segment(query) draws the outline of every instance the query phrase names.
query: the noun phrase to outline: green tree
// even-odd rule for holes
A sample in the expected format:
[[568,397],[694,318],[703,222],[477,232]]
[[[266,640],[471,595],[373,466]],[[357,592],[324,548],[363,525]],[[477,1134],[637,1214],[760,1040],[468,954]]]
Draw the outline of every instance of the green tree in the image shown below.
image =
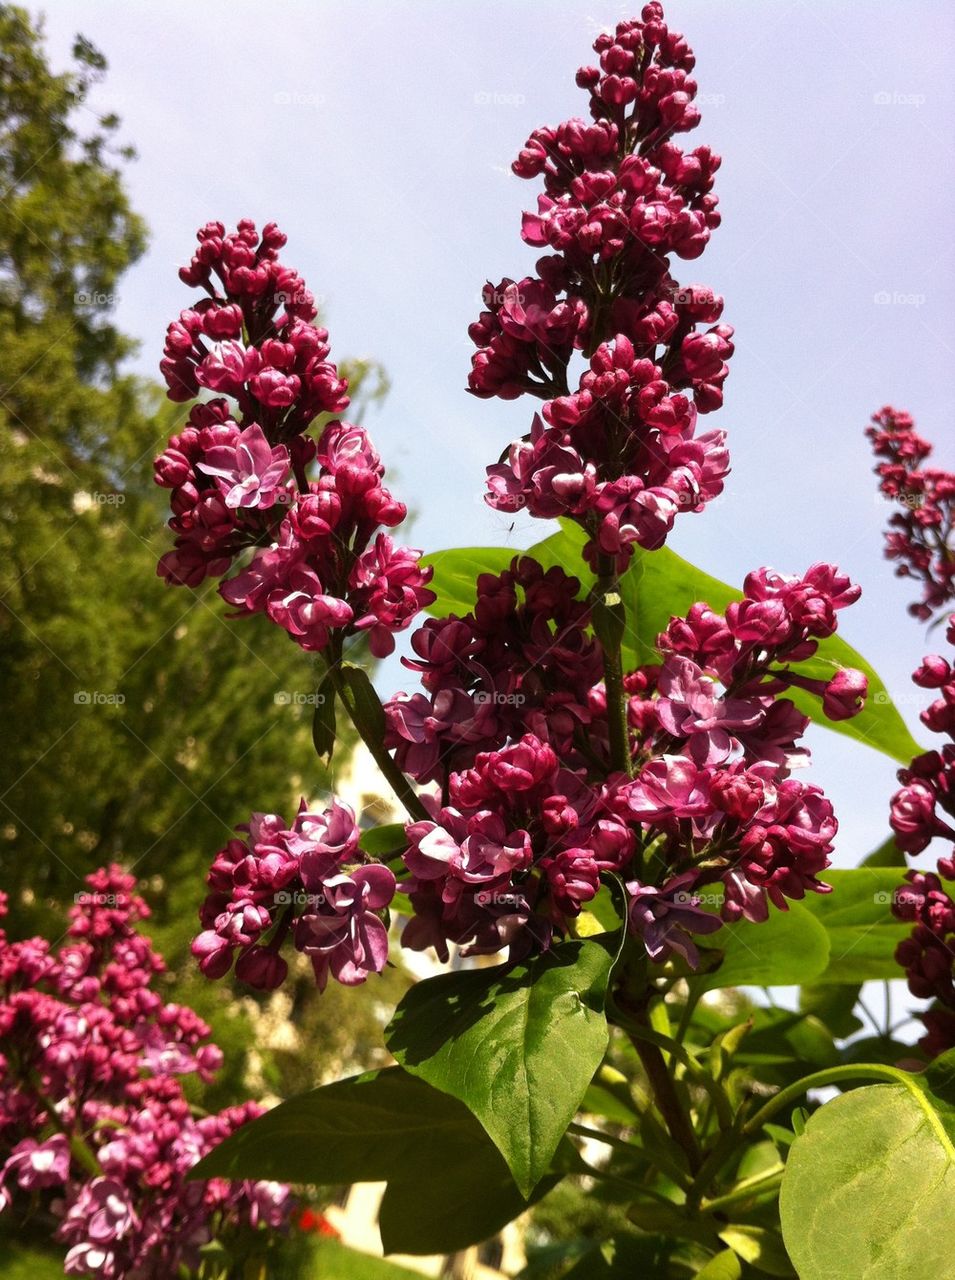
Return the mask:
[[[145,230],[125,194],[121,165],[133,153],[115,143],[119,120],[105,117],[87,134],[75,122],[93,120],[86,102],[90,86],[106,69],[105,60],[85,39],[76,39],[73,68],[58,75],[49,68],[40,30],[23,10],[0,4],[0,344],[4,352],[0,397],[0,697],[8,733],[0,765],[0,871],[13,900],[12,928],[21,934],[61,927],[65,911],[90,869],[118,859],[140,875],[155,912],[149,930],[174,967],[178,996],[211,1017],[228,1053],[224,1094],[235,1088],[247,1065],[248,1009],[228,986],[195,981],[188,950],[210,858],[254,807],[291,814],[300,794],[316,797],[333,781],[312,748],[310,695],[317,688],[313,661],[263,618],[232,622],[214,590],[167,588],[155,575],[155,561],[168,546],[166,494],[152,483],[152,458],[186,414],[154,387],[121,371],[133,344],[114,324],[113,304],[123,273],[144,252]],[[333,1009],[305,1003],[295,1011],[299,1025],[327,1031],[347,1055],[346,1036],[378,1038],[372,996],[351,1009],[345,1034]],[[383,371],[371,362],[346,363],[358,412],[388,390]],[[270,1058],[262,1068],[268,1088],[283,1092],[283,1060]],[[353,739],[346,734],[336,767],[347,758]]]

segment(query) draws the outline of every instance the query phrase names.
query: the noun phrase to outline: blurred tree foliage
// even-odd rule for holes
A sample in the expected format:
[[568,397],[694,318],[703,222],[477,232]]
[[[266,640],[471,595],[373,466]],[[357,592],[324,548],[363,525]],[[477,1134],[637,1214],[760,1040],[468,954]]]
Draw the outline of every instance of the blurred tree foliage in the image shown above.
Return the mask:
[[[241,1092],[260,1001],[197,978],[187,954],[210,858],[252,808],[291,814],[301,793],[316,798],[332,783],[311,746],[311,707],[303,700],[316,689],[313,661],[263,618],[232,623],[214,590],[169,589],[155,576],[155,562],[166,547],[166,494],[152,482],[152,458],[186,414],[155,387],[121,371],[133,344],[114,325],[113,305],[121,276],[145,251],[145,229],[124,191],[122,165],[133,153],[117,144],[118,119],[97,116],[86,99],[107,66],[102,55],[81,37],[75,42],[73,68],[57,75],[48,66],[41,30],[22,9],[0,4],[0,517],[0,692],[5,730],[0,769],[0,882],[11,895],[11,930],[57,935],[84,874],[113,859],[139,874],[155,914],[148,930],[171,963],[176,996],[211,1019],[228,1058],[216,1104]],[[381,1036],[375,1005],[401,977],[396,974],[341,1004],[310,998],[302,981],[290,1012],[301,1037],[330,1045],[332,1060],[362,1059]],[[255,1066],[263,1091],[282,1093],[316,1082],[329,1066],[320,1050],[299,1063],[294,1052],[277,1052]],[[382,369],[369,361],[344,365],[353,389],[353,416],[388,390]],[[347,735],[337,766],[349,755]]]

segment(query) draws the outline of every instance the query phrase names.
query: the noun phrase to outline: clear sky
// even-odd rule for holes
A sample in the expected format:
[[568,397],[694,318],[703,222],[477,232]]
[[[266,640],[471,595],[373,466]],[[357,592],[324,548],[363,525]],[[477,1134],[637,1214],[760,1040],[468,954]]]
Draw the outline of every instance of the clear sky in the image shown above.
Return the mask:
[[[532,128],[587,111],[573,78],[598,30],[640,10],[613,0],[404,0],[400,2],[167,0],[161,5],[115,0],[49,0],[44,7],[52,57],[61,66],[78,29],[107,55],[111,72],[92,102],[119,113],[140,157],[127,174],[133,201],[152,227],[150,251],[122,283],[118,323],[142,341],[136,368],[154,374],[167,324],[190,299],[175,271],[191,254],[195,228],[209,219],[277,221],[290,236],[285,255],[319,297],[336,356],[369,354],[385,363],[394,385],[387,405],[367,423],[394,475],[394,489],[418,511],[412,542],[426,549],[472,544],[530,545],[549,530],[524,516],[515,526],[482,503],[484,466],[528,426],[534,404],[474,401],[464,390],[471,348],[465,329],[479,310],[481,282],[529,273],[536,254],[519,240],[520,211],[532,206],[537,187],[512,177],[508,166]],[[921,737],[910,671],[931,645],[904,609],[913,592],[880,557],[886,506],[877,500],[864,428],[871,411],[888,401],[912,411],[944,464],[955,465],[951,428],[955,386],[952,225],[955,8],[946,0],[672,2],[666,16],[696,50],[703,120],[691,144],[707,143],[725,157],[717,185],[724,221],[701,260],[674,268],[679,279],[709,283],[726,297],[725,319],[738,330],[725,407],[706,424],[728,428],[734,463],[726,498],[700,516],[680,520],[670,545],[732,584],[761,563],[792,572],[820,559],[835,559],[863,585],[864,599],[844,617],[844,633],[875,665]],[[837,861],[848,865],[883,838],[894,764],[821,730],[813,733],[814,777],[832,796],[842,821]],[[388,694],[412,677],[389,661],[378,682]]]

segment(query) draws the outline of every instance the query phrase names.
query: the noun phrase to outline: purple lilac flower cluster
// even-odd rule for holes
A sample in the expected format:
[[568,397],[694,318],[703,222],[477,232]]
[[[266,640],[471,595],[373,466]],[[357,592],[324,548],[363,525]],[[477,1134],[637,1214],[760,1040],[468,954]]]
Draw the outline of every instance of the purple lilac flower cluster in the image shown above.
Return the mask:
[[891,516],[885,538],[885,556],[896,562],[896,575],[922,582],[922,599],[909,605],[910,612],[922,621],[928,621],[939,610],[949,606],[955,597],[955,557],[952,546],[955,535],[955,474],[941,468],[924,465],[932,454],[932,445],[917,434],[913,418],[909,413],[886,406],[874,415],[866,433],[880,462],[875,469],[880,481],[880,493],[899,508]]
[[[411,904],[402,944],[448,956],[450,942],[476,954],[507,949],[513,959],[563,936],[609,876],[626,886],[628,925],[657,962],[676,952],[696,964],[696,936],[743,917],[756,922],[824,884],[837,821],[821,790],[789,775],[809,758],[801,740],[809,721],[785,694],[792,688],[821,698],[824,715],[842,721],[862,709],[867,683],[861,672],[839,668],[823,681],[799,668],[836,629],[838,612],[858,599],[859,589],[832,565],[815,564],[801,578],[758,569],[723,616],[701,602],[667,625],[654,660],[619,676],[612,709],[626,716],[611,720],[605,653],[593,629],[593,600],[566,571],[518,556],[504,573],[479,575],[471,612],[426,620],[413,634],[407,666],[420,675],[422,691],[394,697],[384,707],[384,740],[373,743],[411,807],[411,819],[386,868],[363,857],[352,814],[336,801],[322,816],[301,812],[290,830],[277,817],[260,815],[215,859],[196,952],[210,977],[229,971],[264,989],[282,982],[286,937],[313,959],[318,980],[360,981],[385,964],[387,909],[397,888]],[[696,417],[720,405],[732,331],[718,323],[723,303],[705,288],[680,288],[669,274],[670,255],[698,257],[718,219],[711,189],[718,159],[704,147],[684,154],[671,137],[695,126],[693,55],[653,2],[595,45],[601,66],[580,71],[594,123],[576,120],[534,133],[514,166],[521,177],[545,177],[537,213],[525,215],[524,240],[556,251],[538,263],[538,277],[486,288],[487,309],[470,332],[478,345],[469,386],[479,396],[535,394],[545,402],[530,431],[490,473],[491,503],[545,518],[569,514],[585,528],[602,583],[624,569],[634,546],[660,548],[679,510],[698,510],[719,493],[729,463],[721,431],[696,435]],[[286,540],[303,537],[294,509],[277,541],[223,587],[226,597],[245,609],[264,608],[284,626],[305,607],[325,644],[326,610],[356,599],[333,576],[330,605],[306,584],[287,599],[282,593]],[[262,461],[240,473],[217,454],[203,464],[218,483],[247,493],[286,482],[278,458],[257,442]],[[403,622],[430,597],[416,580],[402,586]],[[339,482],[332,449],[319,444],[323,495]],[[569,390],[566,367],[576,349],[590,362],[575,393]],[[709,884],[718,911],[705,911],[697,894]]]
[[243,829],[246,839],[232,839],[214,860],[208,878],[210,891],[200,912],[204,929],[192,946],[205,975],[217,979],[229,971],[237,951],[236,977],[264,991],[280,986],[289,969],[279,952],[290,931],[296,948],[310,958],[318,986],[323,991],[330,975],[345,985],[356,985],[385,967],[388,951],[387,929],[380,915],[393,899],[397,880],[386,866],[366,860],[359,849],[359,832],[352,809],[336,800],[322,813],[308,813],[304,800],[290,829],[278,815],[255,814]]
[[[679,512],[700,510],[721,492],[729,461],[722,430],[697,434],[697,417],[721,407],[733,329],[720,322],[724,301],[705,285],[680,285],[671,274],[671,255],[690,260],[700,256],[719,217],[712,187],[720,159],[704,146],[685,153],[672,138],[697,126],[695,59],[683,36],[665,26],[661,4],[649,3],[638,21],[622,22],[594,43],[600,66],[580,68],[576,83],[588,93],[591,122],[576,118],[533,132],[512,168],[519,177],[545,181],[536,213],[524,213],[523,241],[551,251],[537,262],[537,276],[485,285],[485,309],[469,331],[477,349],[468,384],[475,396],[513,399],[527,392],[545,401],[529,435],[514,443],[503,461],[488,468],[489,504],[503,511],[522,508],[544,518],[562,515],[576,519],[591,535],[588,555],[611,554],[623,568],[636,546],[654,550],[663,544]],[[568,382],[568,366],[576,349],[590,361],[574,392]]]
[[56,1238],[66,1244],[65,1274],[158,1280],[198,1266],[203,1244],[249,1230],[261,1236],[287,1230],[294,1205],[287,1186],[267,1182],[186,1181],[196,1161],[235,1129],[260,1114],[258,1105],[247,1104],[212,1115],[195,1115],[183,1092],[182,1078],[193,1073],[208,1082],[222,1063],[222,1052],[208,1041],[209,1027],[189,1008],[166,1002],[155,988],[165,964],[134,926],[149,913],[145,903],[134,892],[135,879],[115,866],[91,874],[71,913],[66,938],[57,948],[40,936],[14,942],[0,929],[0,1130],[0,1213],[41,1201],[57,1220]]
[[[588,654],[583,615],[575,618],[566,596],[578,584],[523,558],[502,576],[482,576],[474,613],[425,623],[412,639],[430,698],[395,698],[386,709],[400,760],[413,777],[440,784],[433,817],[407,826],[411,846],[403,859],[412,879],[404,884],[416,913],[401,940],[414,948],[431,945],[444,955],[449,939],[475,952],[547,946],[594,896],[606,871],[625,877],[632,904],[630,922],[656,960],[676,949],[696,959],[687,933],[717,929],[720,919],[697,909],[692,891],[708,883],[722,883],[722,920],[765,920],[770,905],[829,889],[817,876],[827,867],[837,826],[829,803],[818,789],[788,776],[808,755],[799,741],[809,722],[781,692],[794,685],[818,695],[829,718],[844,719],[860,710],[866,687],[862,674],[841,668],[827,682],[806,680],[787,665],[813,656],[821,639],[835,633],[837,611],[854,602],[860,590],[830,565],[815,565],[800,579],[762,570],[747,578],[744,599],[729,606],[725,617],[699,604],[659,636],[660,660],[625,677],[634,778],[609,769],[605,695],[601,685],[548,688],[548,666],[512,662],[502,647],[519,627],[539,623],[536,654],[550,633],[553,651]],[[552,593],[549,617],[533,594],[548,579],[564,596],[558,608]],[[633,870],[652,847],[657,883],[635,879]],[[517,605],[514,587],[521,580],[531,584],[526,601]],[[481,626],[491,616],[501,620],[490,633]]]
[[[899,945],[895,956],[906,972],[909,989],[916,997],[931,999],[933,1004],[918,1015],[927,1029],[920,1046],[931,1058],[955,1046],[955,902],[945,886],[955,884],[955,847],[938,857],[936,872],[907,871],[903,888],[894,896],[893,913],[901,920],[914,923],[911,935]],[[911,856],[923,853],[936,839],[955,846],[955,671],[950,660],[938,654],[926,656],[912,677],[917,686],[935,692],[935,698],[920,716],[927,729],[948,739],[940,749],[924,752],[898,773],[902,787],[891,800],[890,819],[898,847]],[[947,641],[955,647],[955,614],[948,620]]]
[[241,552],[253,550],[251,561],[219,586],[222,596],[243,614],[264,613],[306,650],[322,650],[356,632],[365,632],[377,657],[392,652],[395,637],[433,597],[417,552],[398,545],[381,529],[398,526],[408,513],[382,484],[383,466],[364,429],[339,420],[329,422],[317,441],[306,433],[319,414],[340,414],[347,406],[346,383],[329,360],[328,332],[314,325],[315,301],[297,274],[277,259],[286,238],[272,222],[261,233],[246,219],[228,236],[219,222],[199,230],[199,248],[180,278],[207,294],[168,328],[162,369],[171,399],[183,402],[207,390],[219,394],[196,404],[155,465],[156,483],[170,489],[175,548],[162,557],[158,570],[168,583],[193,586],[228,572]]

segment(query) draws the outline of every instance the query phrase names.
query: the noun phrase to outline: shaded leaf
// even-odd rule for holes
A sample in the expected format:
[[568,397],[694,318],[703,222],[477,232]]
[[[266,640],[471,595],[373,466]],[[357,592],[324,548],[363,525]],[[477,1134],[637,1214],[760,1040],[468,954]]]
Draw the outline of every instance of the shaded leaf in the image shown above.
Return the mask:
[[520,964],[446,974],[416,984],[400,1002],[386,1037],[388,1046],[405,1069],[468,1105],[507,1160],[520,1189],[527,1194],[543,1176],[602,1059],[609,1039],[603,1008],[612,957],[605,945],[591,940],[563,943]]
[[312,724],[312,739],[317,755],[327,763],[331,761],[334,751],[337,734],[334,684],[327,674],[320,684],[314,709]]
[[374,858],[384,858],[404,850],[409,846],[403,823],[392,823],[374,827],[362,832],[359,841],[359,846],[363,852]]

